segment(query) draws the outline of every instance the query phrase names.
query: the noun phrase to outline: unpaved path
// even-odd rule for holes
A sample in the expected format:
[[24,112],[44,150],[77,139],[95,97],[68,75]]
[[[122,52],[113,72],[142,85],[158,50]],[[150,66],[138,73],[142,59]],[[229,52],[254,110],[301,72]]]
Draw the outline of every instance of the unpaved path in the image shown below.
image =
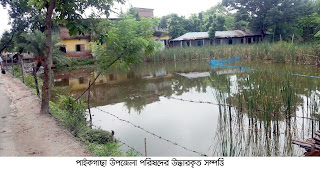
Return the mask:
[[78,141],[65,129],[61,126],[48,114],[40,114],[40,102],[37,96],[32,93],[24,84],[17,79],[12,77],[10,74],[0,74],[0,156],[92,156],[84,146]]

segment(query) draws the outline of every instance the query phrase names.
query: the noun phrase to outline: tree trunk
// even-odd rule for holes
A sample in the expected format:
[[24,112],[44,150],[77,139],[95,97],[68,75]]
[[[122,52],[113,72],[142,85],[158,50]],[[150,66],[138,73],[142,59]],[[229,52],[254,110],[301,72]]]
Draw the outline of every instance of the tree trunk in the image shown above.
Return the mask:
[[43,82],[42,93],[41,110],[40,112],[44,114],[49,113],[49,105],[50,95],[50,91],[51,83],[50,85],[51,80],[51,76],[52,56],[52,34],[51,30],[52,22],[52,15],[56,4],[56,0],[50,0],[46,7],[47,7],[46,18],[45,32],[46,36],[46,56],[44,62],[44,73]]

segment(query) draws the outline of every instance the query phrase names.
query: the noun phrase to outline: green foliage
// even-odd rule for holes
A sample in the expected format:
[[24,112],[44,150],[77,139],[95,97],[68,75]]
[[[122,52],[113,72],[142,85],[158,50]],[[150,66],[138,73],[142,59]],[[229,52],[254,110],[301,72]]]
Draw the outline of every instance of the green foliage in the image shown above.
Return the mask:
[[174,56],[178,60],[183,60],[206,59],[223,59],[233,57],[240,55],[244,58],[253,59],[266,59],[271,60],[274,62],[291,62],[303,64],[310,64],[314,65],[317,64],[315,57],[320,55],[317,53],[319,52],[318,47],[311,44],[293,44],[285,42],[280,42],[274,44],[265,42],[263,43],[248,45],[241,44],[237,45],[222,45],[216,46],[194,47],[186,47],[188,48],[180,47],[176,47],[156,52],[155,55],[147,59],[149,61],[155,60],[158,61],[169,61],[174,60]]
[[6,31],[5,31],[1,37],[0,42],[0,55],[4,50],[8,52],[12,52],[14,48],[13,44],[10,44],[10,43],[12,40],[13,33]]
[[71,66],[78,66],[91,65],[95,64],[95,61],[97,60],[93,59],[90,59],[90,58],[82,60],[79,60],[71,58],[70,61],[71,59]]
[[[37,94],[36,89],[34,77],[30,75],[25,73],[24,79],[25,77],[25,83],[31,90],[34,94]],[[14,68],[15,73],[14,73],[16,78],[17,78],[22,81],[23,80],[22,77],[21,66],[19,65],[15,65]],[[38,79],[38,83],[40,95],[41,95],[41,90],[42,92],[41,88],[43,84],[43,80],[39,77],[36,79]],[[13,71],[11,70],[7,71],[9,72]]]
[[129,12],[126,14],[131,15],[138,21],[141,21],[141,18],[139,12],[136,8],[131,7],[128,11]]
[[86,124],[86,112],[85,114],[86,105],[81,101],[75,102],[74,98],[63,96],[58,95],[58,99],[59,99],[58,103],[50,102],[51,115],[55,118],[77,137],[78,137],[80,141],[83,141],[91,153],[97,156],[135,156],[139,155],[134,151],[130,150],[126,153],[125,153],[119,149],[121,145],[116,142],[111,134],[107,131],[99,129],[93,129],[89,128]]
[[86,126],[86,116],[85,112],[86,110],[86,106],[82,101],[82,100],[75,101],[73,98],[59,95],[57,95],[58,97],[59,103],[58,101],[58,106],[64,113],[62,117],[63,121],[63,123],[75,136],[79,136],[79,134]]
[[[222,2],[225,6],[229,7],[234,10],[237,10],[237,22],[242,20],[250,22],[250,26],[253,30],[260,31],[264,34],[269,30],[273,28],[280,28],[279,24],[280,25],[286,24],[291,25],[297,22],[299,18],[312,13],[312,8],[310,0],[276,0],[272,1],[266,0],[223,0]],[[283,31],[277,31],[280,33]]]
[[172,14],[170,15],[169,15],[167,23],[168,23],[168,26],[170,38],[176,38],[182,35],[187,32],[185,28],[185,25],[186,21],[184,17],[180,17],[176,14]]
[[112,142],[114,141],[113,136],[110,134],[111,133],[100,129],[87,129],[81,136],[81,138],[91,143],[104,144],[108,142]]
[[[24,33],[18,38],[16,42],[17,42],[16,49],[23,49],[24,52],[32,52],[37,59],[43,59],[46,55],[45,49],[46,45],[45,40],[45,34],[38,30],[36,30],[31,33]],[[53,63],[61,66],[70,65],[71,61],[70,58],[66,57],[65,53],[64,53],[58,49],[62,46],[56,44],[61,41],[59,39],[57,36],[53,36],[53,54],[52,52],[53,59]]]
[[221,31],[234,29],[234,18],[233,14],[229,13],[227,9],[220,3],[220,4],[212,7],[205,12],[201,12],[197,14],[193,14],[188,19],[183,16],[179,16],[176,14],[170,14],[161,18],[159,27],[161,28],[168,29],[170,38],[176,38],[182,35],[187,32],[201,32],[199,31],[205,32],[209,31],[213,33],[218,30]]
[[153,32],[154,32],[153,27],[157,25],[156,20],[144,18],[139,21],[129,15],[122,15],[120,20],[112,22],[113,21],[103,21],[99,24],[98,28],[100,31],[97,36],[96,41],[103,44],[92,43],[91,46],[92,50],[92,54],[98,59],[97,64],[100,71],[104,71],[108,70],[108,65],[112,63],[114,60],[119,59],[114,66],[118,68],[127,69],[129,64],[141,62],[144,60],[143,57],[152,55],[155,51],[157,46],[152,38]]

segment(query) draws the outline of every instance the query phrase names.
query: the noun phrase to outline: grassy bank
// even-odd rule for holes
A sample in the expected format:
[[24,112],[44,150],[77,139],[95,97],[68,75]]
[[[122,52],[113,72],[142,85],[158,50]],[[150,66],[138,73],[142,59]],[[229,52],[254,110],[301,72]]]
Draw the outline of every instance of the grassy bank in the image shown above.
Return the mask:
[[318,57],[320,54],[318,46],[310,44],[291,44],[284,42],[279,42],[277,43],[263,43],[247,45],[239,44],[241,45],[222,45],[216,46],[194,47],[176,47],[162,50],[157,52],[152,56],[146,58],[146,61],[170,61],[175,59],[178,60],[185,60],[208,59],[223,59],[233,57],[240,55],[245,58],[254,60],[257,59],[265,59],[270,60],[273,62],[292,62],[302,64],[316,64]]
[[[110,132],[99,129],[93,129],[87,124],[86,115],[87,117],[86,109],[87,105],[81,100],[77,101],[70,97],[62,96],[58,96],[58,103],[50,102],[50,110],[51,114],[59,123],[65,127],[80,141],[84,143],[91,153],[97,156],[136,156],[139,154],[133,150],[129,150],[128,152],[124,152],[119,149],[120,145],[113,137]],[[25,74],[25,83],[31,90],[35,95],[36,93],[34,77],[28,74]],[[15,68],[14,76],[22,81],[22,77],[20,65],[15,65],[14,70]],[[42,79],[38,78],[39,86],[41,92],[43,82]],[[12,73],[11,70],[6,72]]]
[[86,105],[82,100],[76,101],[72,97],[60,96],[58,95],[59,102],[57,103],[50,102],[50,110],[53,117],[55,118],[64,126],[79,140],[85,143],[90,152],[97,156],[136,156],[139,154],[132,150],[125,152],[122,151],[118,148],[122,145],[119,145],[110,132],[99,129],[93,129],[89,127],[88,123],[89,123],[86,119],[87,114],[86,113]]

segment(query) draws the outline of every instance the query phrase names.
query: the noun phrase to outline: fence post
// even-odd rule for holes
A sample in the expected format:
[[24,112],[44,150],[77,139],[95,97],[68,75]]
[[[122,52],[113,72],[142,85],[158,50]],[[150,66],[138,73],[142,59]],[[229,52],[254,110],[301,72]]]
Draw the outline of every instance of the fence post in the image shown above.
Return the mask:
[[90,119],[90,126],[91,128],[93,124],[92,123],[92,117],[90,107],[90,91],[91,85],[90,87],[91,81],[92,80],[89,80],[89,84],[88,95],[88,108]]
[[7,55],[6,60],[5,68],[7,72],[8,70],[8,65],[7,67],[8,63],[7,61],[9,56],[9,55]]
[[24,84],[25,82],[24,70],[23,57],[23,56],[19,55],[20,62],[21,68],[22,80]]
[[12,73],[14,77],[15,75],[14,74],[14,70],[13,59],[13,55],[11,58]]
[[39,86],[38,87],[37,73],[36,75],[37,71],[36,73],[36,68],[33,64],[33,74],[35,81],[35,85],[37,93],[37,96],[40,97]]
[[146,138],[144,138],[145,148],[145,156],[147,156],[147,147]]

